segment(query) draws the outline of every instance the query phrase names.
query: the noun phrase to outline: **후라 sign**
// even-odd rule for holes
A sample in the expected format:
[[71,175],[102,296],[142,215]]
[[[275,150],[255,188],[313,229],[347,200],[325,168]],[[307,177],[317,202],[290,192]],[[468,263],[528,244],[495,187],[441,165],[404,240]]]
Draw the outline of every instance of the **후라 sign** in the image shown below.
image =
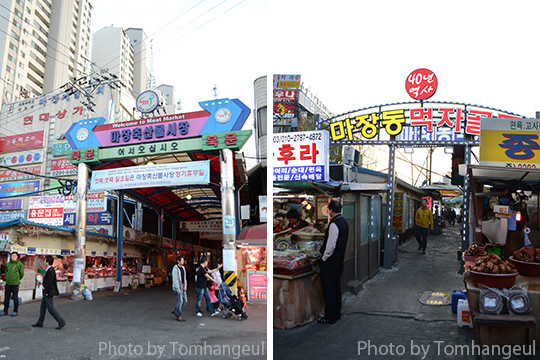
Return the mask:
[[92,174],[90,190],[94,191],[99,190],[129,189],[162,186],[205,184],[210,182],[210,161],[199,161],[195,162],[190,162],[141,166],[137,166],[95,171]]
[[540,119],[484,119],[481,124],[480,149],[480,165],[495,166],[511,168],[532,169],[540,169]]
[[29,133],[14,135],[0,137],[0,153],[10,152],[30,149],[34,149],[43,147],[44,130],[39,131],[29,132]]
[[272,155],[276,161],[273,171],[273,181],[329,181],[329,135],[327,131],[322,130],[315,131],[288,133],[277,133],[273,135],[272,150]]

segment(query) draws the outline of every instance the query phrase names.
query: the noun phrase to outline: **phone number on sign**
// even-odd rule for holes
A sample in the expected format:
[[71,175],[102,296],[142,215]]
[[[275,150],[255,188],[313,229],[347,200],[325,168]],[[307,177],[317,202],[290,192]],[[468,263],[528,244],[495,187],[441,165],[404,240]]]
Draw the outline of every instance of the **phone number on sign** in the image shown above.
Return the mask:
[[301,134],[289,135],[277,135],[273,136],[273,142],[275,143],[290,142],[297,142],[309,140],[314,141],[318,140],[322,140],[322,133],[312,133],[308,135],[299,133]]
[[536,165],[538,164],[522,164],[510,163],[506,163],[506,167],[508,168],[512,168],[529,169],[536,169],[540,168]]

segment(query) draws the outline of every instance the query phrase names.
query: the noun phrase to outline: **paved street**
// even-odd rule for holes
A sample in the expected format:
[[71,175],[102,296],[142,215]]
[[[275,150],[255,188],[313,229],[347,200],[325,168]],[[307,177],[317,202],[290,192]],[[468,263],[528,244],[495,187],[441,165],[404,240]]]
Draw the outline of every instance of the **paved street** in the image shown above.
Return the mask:
[[450,306],[430,306],[421,304],[419,300],[422,294],[427,291],[452,293],[453,289],[464,289],[462,276],[457,273],[459,266],[456,251],[460,243],[458,223],[454,228],[445,228],[442,235],[428,237],[427,255],[423,255],[417,249],[416,239],[411,239],[400,247],[399,262],[392,270],[384,270],[364,285],[364,289],[356,296],[348,295],[343,307],[344,317],[335,325],[326,325],[315,323],[289,330],[274,330],[274,355],[276,359],[296,359],[301,354],[301,358],[312,359],[372,359],[435,359],[439,358],[460,359],[475,359],[475,356],[462,355],[461,351],[457,346],[471,346],[474,339],[474,330],[467,328],[459,328],[456,323],[456,315],[452,313]]
[[168,285],[147,289],[128,290],[121,294],[106,291],[94,294],[94,300],[74,302],[67,298],[55,298],[55,307],[68,323],[63,330],[54,330],[57,324],[48,313],[45,319],[44,328],[33,328],[29,327],[38,319],[40,301],[21,305],[19,315],[15,317],[8,316],[0,318],[0,359],[153,359],[207,358],[228,359],[249,358],[267,358],[266,333],[266,303],[250,303],[248,311],[249,319],[242,321],[231,319],[224,320],[219,316],[211,317],[204,309],[204,300],[202,306],[204,316],[200,318],[195,316],[195,290],[191,289],[187,305],[183,309],[183,316],[187,322],[177,322],[171,312],[175,304],[175,297]]

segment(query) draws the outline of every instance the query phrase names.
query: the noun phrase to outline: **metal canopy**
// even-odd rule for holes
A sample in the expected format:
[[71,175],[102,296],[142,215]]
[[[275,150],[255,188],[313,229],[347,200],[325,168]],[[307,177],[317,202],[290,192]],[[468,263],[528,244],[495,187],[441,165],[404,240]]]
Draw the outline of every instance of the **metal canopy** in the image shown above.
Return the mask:
[[[215,154],[187,153],[178,153],[169,155],[119,160],[109,162],[96,166],[91,170],[101,170],[121,167],[140,166],[146,165],[150,162],[156,164],[210,160],[210,183],[202,185],[187,185],[172,187],[155,187],[124,190],[126,195],[150,207],[163,210],[165,214],[178,216],[180,221],[196,221],[217,220],[221,219],[220,160],[219,155]],[[243,205],[249,201],[249,191],[241,188],[243,183],[243,158],[242,161],[235,161],[234,166],[235,187],[240,190],[240,201]],[[187,199],[189,194],[192,199]]]
[[467,167],[475,181],[490,185],[497,188],[516,190],[527,190],[540,191],[540,169],[533,169],[511,168],[497,167],[477,165],[468,165]]

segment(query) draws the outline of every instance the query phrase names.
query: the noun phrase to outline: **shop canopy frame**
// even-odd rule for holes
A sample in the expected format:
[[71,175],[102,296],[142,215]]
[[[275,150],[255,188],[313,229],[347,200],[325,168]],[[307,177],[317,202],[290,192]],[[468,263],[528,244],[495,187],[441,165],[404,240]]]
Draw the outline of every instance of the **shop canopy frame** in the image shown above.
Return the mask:
[[[221,220],[222,214],[221,202],[220,173],[221,172],[219,155],[210,153],[179,153],[170,155],[118,160],[108,162],[91,167],[91,171],[111,169],[122,167],[138,166],[149,163],[160,164],[210,160],[210,184],[187,185],[168,187],[156,187],[127,189],[123,192],[128,196],[154,209],[163,210],[165,215],[176,218],[180,221],[204,221]],[[241,204],[249,203],[249,192],[243,185],[247,183],[247,178],[242,154],[237,152],[234,164],[234,176],[236,187],[239,191]],[[187,200],[187,195],[191,195],[191,199]]]
[[[475,137],[466,131],[470,120],[478,120],[478,133],[481,117],[498,117],[512,119],[521,119],[526,117],[519,114],[479,105],[457,102],[422,100],[418,101],[397,102],[366,107],[340,114],[327,119],[316,118],[315,130],[328,130],[331,134],[330,145],[388,145],[389,151],[387,210],[387,222],[385,238],[385,248],[392,248],[392,218],[395,193],[395,161],[396,147],[445,147],[459,145],[465,146],[464,157],[464,164],[471,164],[472,152],[472,146],[479,146],[479,137]],[[427,132],[431,133],[434,123],[436,127],[454,125],[449,116],[452,111],[456,111],[455,123],[459,123],[459,135],[463,129],[462,139],[454,134],[448,140],[444,139],[438,140],[433,131],[427,139],[421,135]],[[463,178],[464,210],[464,219],[468,218],[470,203],[469,175]],[[470,231],[467,220],[462,222],[462,248],[468,248]],[[387,269],[391,268],[391,253],[384,253],[383,266]],[[411,130],[405,133],[412,139],[398,139],[404,129]],[[412,124],[411,114],[415,110],[415,120],[420,120],[424,124]],[[435,104],[432,108],[425,107],[426,104]],[[433,110],[440,113],[433,116]],[[424,116],[428,116],[428,121],[424,121]],[[448,106],[455,105],[454,109]],[[404,122],[408,119],[409,123]]]

